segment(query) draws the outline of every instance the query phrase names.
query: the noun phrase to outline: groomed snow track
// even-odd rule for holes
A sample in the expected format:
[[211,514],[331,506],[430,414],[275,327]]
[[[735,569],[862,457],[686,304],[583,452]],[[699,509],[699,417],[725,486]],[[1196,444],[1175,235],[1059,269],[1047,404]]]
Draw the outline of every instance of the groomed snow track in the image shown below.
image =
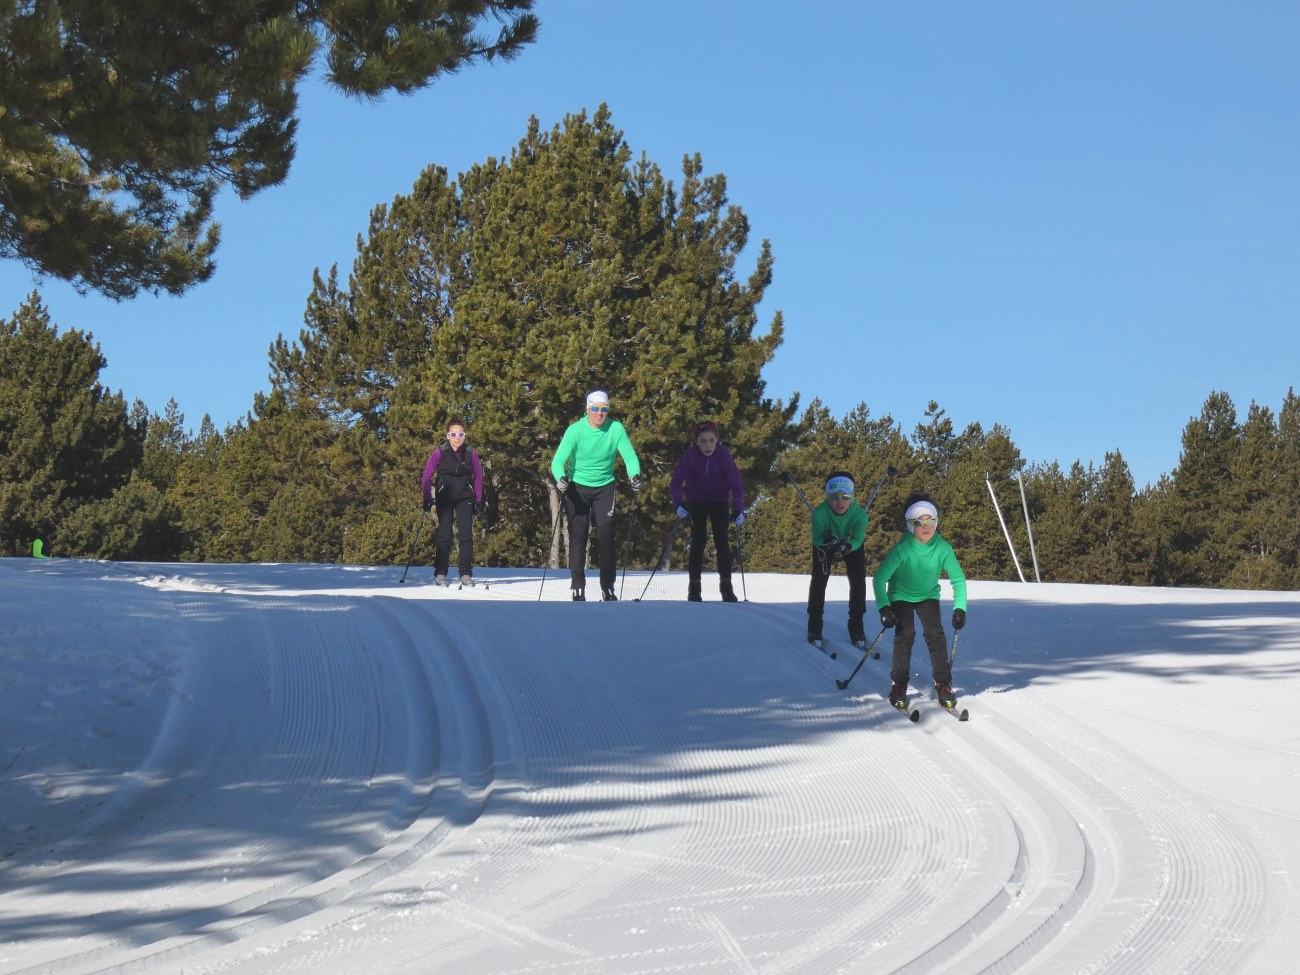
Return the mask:
[[7,865],[0,875],[4,973],[178,972],[719,973],[1244,973],[1252,950],[1278,921],[1279,883],[1253,843],[1227,819],[1103,733],[1044,701],[1032,687],[971,697],[972,721],[958,725],[923,697],[920,725],[901,719],[879,696],[889,647],[841,693],[834,685],[858,660],[852,649],[833,662],[801,643],[802,606],[535,602],[536,580],[502,578],[468,598],[426,587],[319,594],[238,591],[217,576],[203,592],[148,576],[186,666],[150,756],[91,821],[43,855]]

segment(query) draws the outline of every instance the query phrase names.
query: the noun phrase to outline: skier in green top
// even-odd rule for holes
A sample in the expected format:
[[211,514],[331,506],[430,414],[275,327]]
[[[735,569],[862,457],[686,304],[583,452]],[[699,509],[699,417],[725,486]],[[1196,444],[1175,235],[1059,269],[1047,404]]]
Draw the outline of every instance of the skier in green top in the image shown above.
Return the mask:
[[813,560],[808,599],[808,640],[819,645],[822,639],[823,617],[826,587],[833,564],[837,559],[843,559],[849,584],[848,634],[855,646],[866,647],[863,625],[866,602],[866,576],[863,543],[868,522],[867,512],[854,501],[855,481],[849,473],[836,470],[825,483],[825,501],[814,509],[812,515]]
[[569,561],[573,600],[585,602],[585,567],[591,515],[595,515],[599,554],[601,591],[603,601],[617,601],[614,586],[617,577],[614,513],[616,501],[614,467],[615,456],[621,456],[634,493],[642,487],[639,460],[622,424],[609,418],[609,395],[603,390],[594,390],[586,397],[586,416],[567,427],[550,467],[569,518]]
[[873,589],[882,624],[885,628],[896,627],[893,645],[890,702],[896,706],[906,703],[911,664],[911,653],[916,634],[915,618],[919,617],[930,656],[937,696],[943,707],[954,707],[952,668],[940,615],[940,575],[946,572],[952,584],[955,606],[951,620],[954,631],[962,629],[966,619],[966,579],[950,543],[937,534],[938,512],[934,503],[926,497],[910,503],[905,514],[905,524],[909,530],[887,554],[873,578]]

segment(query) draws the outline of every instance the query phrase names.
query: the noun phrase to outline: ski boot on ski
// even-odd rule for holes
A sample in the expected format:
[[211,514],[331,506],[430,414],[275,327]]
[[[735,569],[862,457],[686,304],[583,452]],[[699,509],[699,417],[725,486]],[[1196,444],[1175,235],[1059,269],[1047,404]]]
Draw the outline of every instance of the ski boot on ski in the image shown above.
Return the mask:
[[935,689],[937,700],[944,710],[956,717],[960,721],[968,721],[970,712],[965,708],[958,709],[955,695],[950,684],[943,684],[936,682]]
[[907,716],[910,721],[915,722],[919,721],[920,715],[919,709],[911,708],[908,699],[908,686],[907,681],[892,683],[888,698],[890,705]]

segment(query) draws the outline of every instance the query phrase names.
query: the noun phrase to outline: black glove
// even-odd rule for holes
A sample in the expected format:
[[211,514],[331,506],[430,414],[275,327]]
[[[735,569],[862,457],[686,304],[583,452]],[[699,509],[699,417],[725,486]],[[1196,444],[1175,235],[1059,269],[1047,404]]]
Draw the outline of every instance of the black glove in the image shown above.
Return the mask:
[[630,484],[633,492],[635,493],[639,493],[643,486],[643,477],[639,474],[631,478]]
[[845,558],[852,551],[852,543],[847,540],[838,540],[830,544],[831,554],[833,558]]
[[952,616],[952,626],[955,631],[959,631],[964,627],[966,620],[966,611],[962,609],[954,609]]
[[424,498],[422,504],[422,508],[424,512],[429,512],[433,506],[433,502],[431,498]]
[[570,482],[567,477],[561,477],[556,482],[556,487],[559,494],[562,495],[566,494]]
[[475,517],[478,517],[481,513],[483,509],[483,503],[475,500],[472,504],[472,512]]
[[894,611],[892,607],[887,605],[880,612],[880,620],[882,625],[885,629],[894,628],[897,624],[897,619]]

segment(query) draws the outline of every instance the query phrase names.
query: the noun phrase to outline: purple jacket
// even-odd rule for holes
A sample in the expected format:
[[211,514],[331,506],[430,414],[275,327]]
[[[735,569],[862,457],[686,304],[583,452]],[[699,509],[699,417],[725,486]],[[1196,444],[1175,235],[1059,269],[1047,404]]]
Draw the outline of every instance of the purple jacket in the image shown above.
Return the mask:
[[745,507],[743,486],[739,470],[727,448],[719,444],[711,457],[707,457],[693,443],[677,464],[670,483],[670,491],[673,502],[679,506],[693,502],[730,502],[734,514],[740,513]]
[[[433,501],[432,492],[434,477],[438,477],[439,505],[445,500],[449,503],[461,500],[472,500],[476,503],[482,502],[483,480],[482,467],[476,452],[467,446],[462,446],[459,452],[453,451],[449,444],[443,444],[434,450],[429,457],[421,479],[422,495],[425,501]],[[445,451],[447,458],[442,460]],[[443,468],[439,473],[440,462]]]

